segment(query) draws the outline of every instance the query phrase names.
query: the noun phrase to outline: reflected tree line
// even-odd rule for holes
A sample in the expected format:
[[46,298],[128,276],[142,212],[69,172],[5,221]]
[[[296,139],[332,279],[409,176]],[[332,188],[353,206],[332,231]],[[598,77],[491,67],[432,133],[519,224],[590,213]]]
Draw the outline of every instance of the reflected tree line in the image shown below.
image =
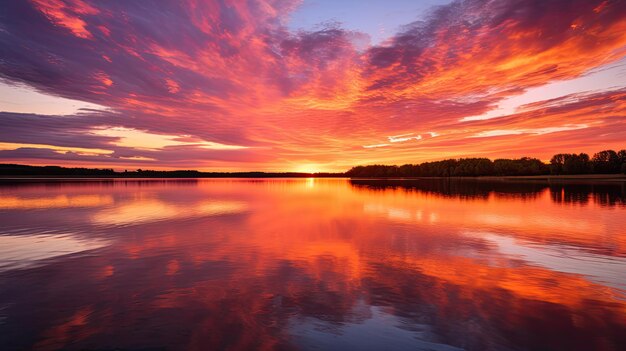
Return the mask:
[[626,174],[626,150],[621,150],[617,152],[613,150],[605,150],[595,153],[592,158],[586,153],[574,154],[558,154],[553,156],[548,164],[538,159],[526,157],[518,159],[501,159],[491,160],[487,158],[471,158],[453,159],[417,164],[407,164],[400,166],[379,165],[357,166],[349,170],[345,175],[354,178],[383,177],[425,177],[510,176],[561,175],[592,174],[616,174],[621,173]]
[[626,186],[623,184],[603,184],[550,184],[550,191],[551,199],[557,203],[575,203],[586,204],[592,202],[600,205],[607,206],[626,205]]
[[445,197],[467,199],[481,199],[486,200],[492,194],[499,197],[508,197],[524,199],[535,199],[548,188],[553,202],[566,204],[573,203],[581,204],[594,203],[604,206],[626,206],[626,185],[622,182],[575,182],[556,182],[536,181],[531,182],[511,181],[452,180],[432,179],[410,180],[400,180],[386,179],[382,180],[350,179],[351,185],[358,189],[363,189],[371,191],[385,191],[390,189],[429,194]]

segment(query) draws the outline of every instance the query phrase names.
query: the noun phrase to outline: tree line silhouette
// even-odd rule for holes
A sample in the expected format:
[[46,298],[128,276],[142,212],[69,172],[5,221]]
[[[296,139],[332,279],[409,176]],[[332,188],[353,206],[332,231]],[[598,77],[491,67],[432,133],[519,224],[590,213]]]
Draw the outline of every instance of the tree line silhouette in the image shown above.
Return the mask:
[[119,172],[112,169],[82,168],[74,168],[55,166],[35,166],[15,164],[0,164],[0,176],[18,176],[22,177],[27,176],[40,177],[91,177],[114,178],[230,178],[295,178],[318,177],[343,177],[345,173],[312,173],[290,172],[205,172],[194,170],[175,170],[171,171],[149,170],[138,169],[133,171],[127,171]]
[[195,170],[182,170],[166,171],[138,169],[134,171],[118,172],[112,169],[80,168],[71,168],[56,166],[36,166],[13,164],[0,164],[0,176],[33,176],[135,178],[221,178],[232,177],[236,178],[323,177],[379,178],[400,177],[462,177],[485,176],[523,176],[544,175],[609,174],[626,173],[626,150],[606,150],[595,153],[592,158],[586,153],[572,154],[555,154],[547,164],[536,158],[524,157],[517,159],[505,159],[471,158],[452,159],[416,164],[406,164],[401,166],[389,165],[379,165],[357,166],[344,173],[310,173],[288,172],[203,172]]
[[626,150],[621,150],[617,152],[613,150],[605,150],[594,154],[591,158],[586,153],[574,154],[555,154],[547,164],[536,158],[523,157],[519,159],[501,159],[491,160],[487,158],[469,158],[453,159],[415,164],[406,164],[401,166],[389,165],[379,165],[357,166],[349,170],[345,175],[352,178],[393,177],[456,177],[479,176],[522,176],[545,175],[608,174],[626,173]]

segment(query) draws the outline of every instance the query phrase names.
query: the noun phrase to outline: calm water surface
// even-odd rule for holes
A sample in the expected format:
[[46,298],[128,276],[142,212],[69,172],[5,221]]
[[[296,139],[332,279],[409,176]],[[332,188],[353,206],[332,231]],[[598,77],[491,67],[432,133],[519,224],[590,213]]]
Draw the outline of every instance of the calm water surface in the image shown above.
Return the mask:
[[625,350],[626,346],[626,194],[624,183],[563,185],[433,181],[352,181],[341,179],[219,180],[133,180],[0,184],[0,350],[169,349],[436,350]]

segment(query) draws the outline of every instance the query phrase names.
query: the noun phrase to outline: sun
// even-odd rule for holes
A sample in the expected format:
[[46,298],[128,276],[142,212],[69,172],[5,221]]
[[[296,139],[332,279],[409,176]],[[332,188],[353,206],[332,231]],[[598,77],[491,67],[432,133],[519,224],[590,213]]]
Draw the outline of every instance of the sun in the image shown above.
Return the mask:
[[318,173],[319,171],[319,165],[315,164],[304,164],[297,166],[296,171],[296,172],[303,173]]

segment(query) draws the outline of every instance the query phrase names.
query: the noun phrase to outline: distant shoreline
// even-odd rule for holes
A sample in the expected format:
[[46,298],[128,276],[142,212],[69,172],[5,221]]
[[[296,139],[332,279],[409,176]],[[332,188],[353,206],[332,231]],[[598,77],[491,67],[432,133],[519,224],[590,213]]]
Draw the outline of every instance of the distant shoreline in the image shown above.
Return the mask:
[[86,168],[72,168],[57,166],[35,166],[16,164],[0,164],[0,179],[11,179],[16,180],[35,179],[155,179],[159,178],[180,179],[221,178],[304,178],[317,177],[321,178],[332,177],[345,177],[345,173],[320,172],[316,173],[294,172],[274,172],[252,171],[228,172],[206,172],[194,170],[171,170],[167,171],[155,170],[117,171],[110,169]]
[[[0,164],[0,182],[24,182],[77,180],[75,181],[132,179],[136,180],[157,179],[225,179],[318,178],[347,178],[355,180],[372,180],[405,181],[425,179],[502,181],[577,181],[626,182],[626,162],[622,162],[620,167],[616,162],[626,160],[626,150],[622,150],[617,153],[609,149],[600,153],[615,154],[614,161],[603,161],[596,154],[591,162],[585,154],[558,154],[567,161],[562,164],[556,161],[546,164],[537,159],[526,158],[516,159],[498,159],[494,161],[482,158],[454,159],[424,163],[415,165],[391,166],[382,165],[356,166],[346,172],[321,172],[315,173],[293,172],[265,172],[261,171],[209,172],[194,170],[154,170],[116,171],[112,169],[85,168],[79,167],[72,168],[57,166],[36,166],[17,164]],[[616,173],[621,168],[621,173]]]
[[209,179],[296,179],[319,178],[341,178],[348,179],[345,175],[332,176],[303,175],[293,176],[267,175],[255,176],[239,176],[235,175],[215,176],[204,176],[190,177],[168,176],[147,177],[131,176],[44,176],[4,176],[0,175],[0,182],[7,181],[64,181],[68,180],[87,181],[120,180],[186,180]]

